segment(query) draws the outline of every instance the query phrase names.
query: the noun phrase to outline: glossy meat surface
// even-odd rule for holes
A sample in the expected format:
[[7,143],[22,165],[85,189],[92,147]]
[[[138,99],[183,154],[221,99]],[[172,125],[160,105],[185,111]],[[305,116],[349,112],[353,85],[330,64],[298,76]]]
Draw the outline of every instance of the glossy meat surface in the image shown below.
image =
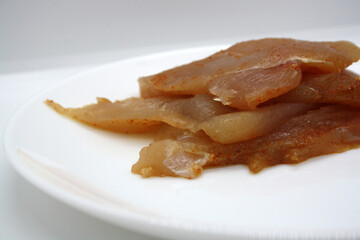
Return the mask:
[[323,107],[293,118],[271,133],[249,141],[225,145],[216,143],[203,134],[171,129],[164,130],[157,141],[142,149],[139,161],[132,168],[132,172],[140,174],[144,177],[157,176],[177,176],[189,178],[195,178],[202,172],[203,168],[233,164],[246,164],[254,174],[266,167],[278,164],[292,164],[301,162],[315,156],[341,152],[358,147],[360,143],[360,109],[339,105]]
[[270,103],[285,102],[295,102],[318,103],[338,103],[345,104],[353,106],[360,107],[360,76],[356,74],[346,70],[341,73],[319,74],[304,74],[301,84],[296,88],[290,91],[285,94],[274,99],[270,101]]
[[262,68],[251,69],[222,75],[214,79],[209,83],[208,87],[210,94],[216,96],[223,104],[231,106],[241,110],[255,109],[260,104],[268,100],[281,95],[297,87],[300,83],[302,75],[299,63],[297,62],[288,62],[287,64],[283,64],[278,66],[264,69]]
[[[340,72],[352,63],[359,60],[360,56],[360,49],[355,45],[349,42],[344,41],[334,42],[313,42],[288,39],[275,39],[269,38],[238,43],[225,50],[216,53],[204,59],[184,65],[150,76],[139,78],[141,96],[146,98],[163,95],[190,95],[210,93],[220,98],[223,103],[243,109],[252,109],[257,104],[282,94],[283,92],[268,96],[268,92],[276,93],[277,89],[285,89],[289,90],[297,86],[301,77],[298,72],[288,70],[276,77],[267,74],[269,70],[264,69],[278,67],[279,65],[300,64],[302,72],[328,73],[331,72]],[[242,90],[251,84],[253,80],[256,86],[258,82],[257,89],[263,90],[262,93],[251,97],[248,103],[242,99],[247,99]],[[276,84],[267,86],[268,83],[275,80],[282,75],[288,77],[288,86],[279,88]],[[247,76],[252,75],[252,79],[246,82]],[[256,81],[265,77],[270,80]],[[247,69],[251,72],[245,73],[241,73]],[[240,93],[234,97],[234,91]],[[296,70],[295,66],[292,70]]]
[[[221,74],[205,84],[205,85],[199,88],[190,83],[198,84],[196,80],[189,82],[188,90],[181,91],[179,95],[185,95],[208,94],[215,96],[217,100],[221,101],[224,105],[228,105],[236,108],[240,110],[256,109],[256,106],[268,100],[281,95],[297,87],[300,83],[302,75],[299,62],[295,61],[290,61],[290,62],[273,67],[267,68],[259,68],[237,71],[225,74]],[[153,85],[148,81],[140,80],[141,93],[146,92],[145,96],[166,96],[177,95],[177,92],[171,91],[164,92],[153,87]]]
[[226,144],[244,141],[269,133],[291,118],[298,115],[305,113],[308,111],[320,107],[316,104],[295,103],[289,104],[280,103],[250,111],[241,111],[215,116],[199,125],[199,128],[203,130],[213,141]]
[[81,108],[64,108],[58,104],[50,100],[45,101],[47,104],[58,112],[62,114],[89,125],[99,128],[117,132],[132,133],[137,133],[147,131],[152,129],[163,122],[182,129],[188,129],[192,131],[199,131],[198,127],[199,123],[209,120],[211,117],[236,111],[213,100],[209,95],[198,95],[193,97],[181,97],[177,98],[167,97],[161,97],[148,99],[132,98],[121,101],[112,102],[103,98],[98,98],[98,103],[85,106]]
[[270,132],[285,121],[294,116],[304,113],[319,106],[315,104],[295,103],[282,103],[257,109],[252,111],[237,111],[218,102],[213,100],[207,95],[196,95],[198,96],[187,98],[177,98],[163,97],[148,99],[131,98],[123,101],[112,102],[106,99],[99,98],[98,103],[85,106],[81,108],[64,108],[50,100],[46,103],[60,113],[86,124],[99,128],[117,132],[134,133],[149,131],[163,123],[182,129],[187,129],[193,132],[202,130],[213,140],[220,143],[231,143],[248,140]]

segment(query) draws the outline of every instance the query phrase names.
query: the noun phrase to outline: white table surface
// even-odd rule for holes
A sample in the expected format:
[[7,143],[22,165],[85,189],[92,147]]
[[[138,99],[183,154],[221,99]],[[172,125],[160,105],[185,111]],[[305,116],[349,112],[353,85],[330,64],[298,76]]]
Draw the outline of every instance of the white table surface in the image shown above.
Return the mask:
[[[1,145],[0,152],[0,239],[34,239],[39,240],[44,239],[48,240],[81,239],[155,239],[148,236],[132,232],[97,219],[68,206],[46,194],[24,180],[9,164],[6,159],[3,147]],[[35,71],[15,71],[17,68],[16,63],[7,63],[7,68],[12,71],[0,73],[0,134],[1,138],[0,142],[3,146],[3,135],[6,124],[19,107],[23,104],[32,96],[41,90],[58,82],[69,76],[73,75],[114,59],[114,53],[107,56],[103,55],[102,61],[88,61],[88,65],[78,65],[53,69],[46,68]],[[327,29],[277,34],[273,36],[287,36],[296,38],[325,40],[348,39],[360,45],[360,25],[354,25]],[[118,57],[122,58],[134,55],[140,55],[139,51],[135,51]],[[93,54],[92,59],[99,57]],[[151,51],[141,50],[146,53]],[[46,60],[43,60],[46,67]],[[69,64],[61,64],[64,66]]]

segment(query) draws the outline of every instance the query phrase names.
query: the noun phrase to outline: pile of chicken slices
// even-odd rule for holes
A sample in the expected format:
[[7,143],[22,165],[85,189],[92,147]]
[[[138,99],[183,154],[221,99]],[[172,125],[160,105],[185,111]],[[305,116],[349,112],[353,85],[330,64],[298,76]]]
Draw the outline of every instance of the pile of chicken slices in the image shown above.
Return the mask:
[[193,178],[199,176],[204,168],[236,164],[247,164],[251,172],[256,173],[267,167],[279,164],[292,164],[301,162],[315,156],[341,152],[358,147],[360,143],[360,76],[345,69],[360,58],[360,48],[348,41],[326,42],[314,42],[289,39],[274,39],[270,38],[241,42],[201,60],[167,70],[157,74],[139,79],[141,97],[112,102],[105,98],[98,98],[97,103],[78,108],[65,108],[51,100],[46,100],[47,104],[61,114],[97,128],[123,133],[137,133],[151,131],[154,135],[154,142],[141,150],[139,160],[132,166],[132,172],[144,177],[159,176],[174,176]]

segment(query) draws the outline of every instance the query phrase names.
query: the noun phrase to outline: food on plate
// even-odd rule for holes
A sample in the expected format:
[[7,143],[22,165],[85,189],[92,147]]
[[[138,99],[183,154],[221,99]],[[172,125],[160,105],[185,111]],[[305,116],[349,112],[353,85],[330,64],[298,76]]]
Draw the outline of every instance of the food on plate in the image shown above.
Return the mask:
[[[166,91],[167,95],[172,94],[186,95],[205,94],[212,94],[225,105],[229,105],[242,110],[254,109],[259,104],[284,93],[296,87],[300,84],[302,73],[300,67],[300,63],[297,61],[292,61],[269,68],[259,68],[249,69],[221,74],[215,77],[211,81],[207,81],[201,88],[191,85],[187,87],[192,91]],[[152,90],[153,86],[157,86],[157,82],[152,85],[145,81],[146,90],[155,91],[158,89]],[[196,77],[187,84],[198,84],[198,78]],[[142,96],[144,91],[142,84],[143,80],[139,79]],[[164,95],[160,91],[158,95]]]
[[81,108],[66,108],[48,99],[46,103],[60,113],[83,123],[99,128],[117,132],[130,133],[139,133],[153,130],[163,123],[182,129],[187,129],[193,132],[202,130],[213,140],[220,143],[230,143],[247,140],[260,136],[271,131],[292,117],[306,112],[319,106],[318,104],[295,103],[281,103],[256,109],[252,111],[239,111],[215,101],[208,95],[198,95],[191,97],[178,97],[174,98],[166,97],[159,97],[147,99],[135,98],[112,102],[104,98],[98,98],[98,103],[85,106]]
[[201,172],[204,167],[222,166],[232,164],[247,164],[251,172],[256,173],[269,166],[284,163],[292,164],[301,162],[311,157],[327,154],[341,152],[360,146],[360,109],[341,105],[329,105],[302,115],[294,117],[272,132],[252,140],[229,144],[220,144],[213,141],[203,134],[180,130],[165,130],[160,139],[141,150],[139,161],[132,168],[132,172],[140,174],[144,177],[157,176],[179,176],[189,178],[196,178]]
[[287,63],[269,68],[263,68],[249,69],[241,71],[229,73],[219,76],[210,81],[207,87],[209,92],[215,96],[224,104],[234,107],[240,110],[246,110],[255,109],[260,104],[268,100],[281,95],[297,87],[301,83],[302,74],[299,62],[291,61]]
[[349,71],[346,70],[340,73],[316,74],[304,74],[300,85],[296,88],[270,101],[273,103],[280,102],[296,102],[319,103],[340,103],[360,107],[360,76]]
[[213,141],[225,144],[248,140],[261,136],[272,131],[291,118],[298,115],[303,114],[310,110],[318,108],[319,104],[289,103],[286,104],[282,103],[269,106],[258,108],[256,110],[248,111],[241,111],[215,116],[208,120],[199,124],[199,128],[205,132]]
[[[141,96],[145,98],[163,95],[184,95],[211,94],[219,98],[224,104],[233,106],[243,110],[253,109],[256,105],[269,99],[280,95],[298,85],[301,78],[300,67],[302,72],[326,73],[333,72],[341,72],[352,63],[358,61],[360,57],[360,49],[355,45],[347,41],[329,42],[313,42],[288,39],[268,38],[266,39],[254,40],[238,43],[225,50],[216,53],[204,59],[170,69],[154,75],[140,78],[139,80]],[[251,93],[245,90],[253,84],[259,93],[250,88]],[[286,81],[275,84],[279,78]],[[277,77],[272,78],[272,74]]]
[[326,154],[341,152],[358,147],[360,143],[360,76],[345,69],[360,58],[360,48],[348,41],[328,42],[315,42],[286,39],[269,38],[238,43],[206,58],[153,75],[139,78],[140,92],[141,96],[113,102],[105,98],[98,98],[97,103],[78,108],[66,108],[51,100],[45,102],[60,114],[94,127],[121,133],[135,133],[151,131],[154,136],[154,142],[141,150],[139,161],[133,165],[132,172],[144,177],[159,176],[173,176],[189,178],[196,178],[204,168],[238,164],[247,164],[251,172],[257,173],[266,167],[284,163],[289,164],[302,162],[309,158]]
[[213,100],[209,95],[198,95],[193,97],[159,97],[147,99],[137,98],[131,98],[121,101],[112,102],[104,98],[98,98],[98,102],[81,108],[65,108],[54,102],[48,100],[46,103],[51,106],[60,113],[92,126],[112,131],[128,133],[135,133],[144,132],[149,130],[163,122],[178,128],[187,129],[194,131],[199,131],[198,125],[214,116],[234,112],[235,109],[225,106],[218,102]]

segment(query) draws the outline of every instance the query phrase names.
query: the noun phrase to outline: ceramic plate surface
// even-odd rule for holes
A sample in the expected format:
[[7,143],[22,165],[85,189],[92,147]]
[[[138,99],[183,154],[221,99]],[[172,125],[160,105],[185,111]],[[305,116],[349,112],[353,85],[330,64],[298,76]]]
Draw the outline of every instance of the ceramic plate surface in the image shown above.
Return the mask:
[[204,57],[220,49],[222,45],[210,47],[182,50],[141,57],[115,63],[73,77],[37,95],[21,108],[12,119],[5,132],[5,148],[9,161],[22,176],[34,185],[58,199],[72,206],[95,216],[130,229],[152,235],[175,239],[193,238],[197,239],[274,238],[294,239],[301,238],[360,238],[360,150],[353,150],[340,154],[318,157],[297,165],[285,165],[269,168],[256,175],[250,173],[245,165],[205,170],[199,178],[192,180],[180,178],[154,178],[144,179],[130,172],[131,166],[137,161],[140,149],[151,142],[151,136],[117,134],[98,130],[75,122],[58,114],[43,103],[44,99],[52,99],[67,107],[76,107],[95,102],[97,97],[106,97],[111,100],[122,99],[133,96],[139,96],[137,77],[155,73],[171,67]]

